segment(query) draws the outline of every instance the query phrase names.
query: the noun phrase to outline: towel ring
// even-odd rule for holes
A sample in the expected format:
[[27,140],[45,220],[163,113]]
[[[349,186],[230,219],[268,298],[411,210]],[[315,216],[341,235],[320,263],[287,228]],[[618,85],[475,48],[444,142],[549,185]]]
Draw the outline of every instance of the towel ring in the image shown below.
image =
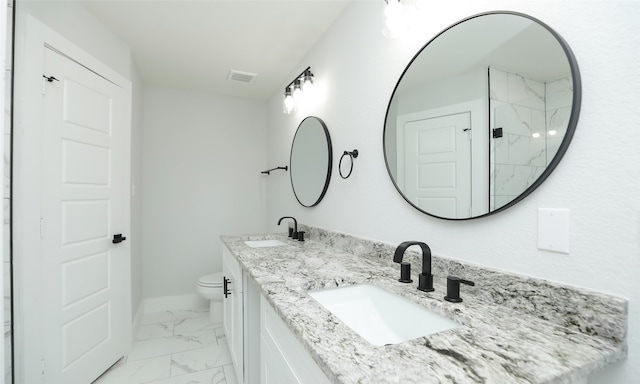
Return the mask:
[[[358,156],[358,151],[359,150],[355,149],[354,150],[350,152],[348,151],[344,151],[344,152],[340,159],[339,164],[339,172],[340,176],[344,179],[347,179],[351,175],[353,168],[353,159],[357,158]],[[343,174],[341,165],[343,160],[346,156],[349,156],[350,160],[350,167],[349,171],[346,176],[344,175]]]

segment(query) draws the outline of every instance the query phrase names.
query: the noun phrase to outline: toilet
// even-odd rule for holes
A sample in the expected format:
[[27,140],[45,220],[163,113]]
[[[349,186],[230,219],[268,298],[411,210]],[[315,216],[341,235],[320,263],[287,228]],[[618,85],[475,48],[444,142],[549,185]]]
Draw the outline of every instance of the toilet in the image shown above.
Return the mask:
[[217,273],[208,274],[199,278],[198,283],[197,291],[201,296],[209,301],[209,318],[212,323],[223,323],[223,306],[222,302],[223,294],[223,275],[221,271]]

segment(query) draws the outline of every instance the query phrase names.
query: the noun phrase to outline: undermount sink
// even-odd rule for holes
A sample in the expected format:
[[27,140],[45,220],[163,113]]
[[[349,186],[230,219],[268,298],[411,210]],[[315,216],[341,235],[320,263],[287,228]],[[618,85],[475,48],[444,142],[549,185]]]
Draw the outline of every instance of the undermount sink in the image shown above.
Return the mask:
[[244,241],[244,243],[248,246],[252,248],[270,247],[274,247],[286,245],[286,243],[276,239],[266,239],[264,240],[256,240]]
[[370,284],[355,285],[309,292],[308,294],[321,304],[353,330],[370,343],[379,346],[390,344],[394,344],[444,331],[458,327],[458,324],[444,317],[389,291]]

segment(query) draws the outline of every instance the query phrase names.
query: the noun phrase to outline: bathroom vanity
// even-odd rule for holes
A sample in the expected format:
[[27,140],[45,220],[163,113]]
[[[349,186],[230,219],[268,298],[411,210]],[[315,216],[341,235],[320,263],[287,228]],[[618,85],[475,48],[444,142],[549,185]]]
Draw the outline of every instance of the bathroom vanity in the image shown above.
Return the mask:
[[[433,256],[434,292],[422,292],[416,289],[420,262],[418,254],[409,250],[404,257],[414,266],[413,283],[399,283],[400,266],[392,262],[394,246],[306,226],[309,240],[304,242],[294,241],[283,235],[223,237],[225,274],[231,264],[242,277],[234,284],[244,287],[240,292],[233,292],[242,303],[243,310],[239,318],[228,318],[225,305],[225,325],[243,330],[240,343],[230,331],[229,347],[237,365],[239,383],[271,382],[332,383],[583,383],[592,372],[626,357],[627,300],[620,298],[444,259]],[[312,291],[364,283],[374,285],[448,318],[459,324],[456,328],[397,343],[377,346],[365,340],[308,294]],[[453,303],[444,300],[447,275],[455,275],[475,281],[476,285],[462,289],[463,302]],[[245,241],[278,240],[285,245],[249,247]]]

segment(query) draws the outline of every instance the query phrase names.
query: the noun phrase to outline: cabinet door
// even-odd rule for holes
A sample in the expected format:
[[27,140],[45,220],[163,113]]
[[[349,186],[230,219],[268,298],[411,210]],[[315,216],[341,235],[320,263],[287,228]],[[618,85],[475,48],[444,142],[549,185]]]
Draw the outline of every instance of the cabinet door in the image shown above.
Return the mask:
[[276,313],[263,296],[260,303],[261,318],[261,354],[260,361],[261,367],[260,372],[262,384],[306,384],[310,383],[319,384],[330,384],[329,380],[302,345]]
[[272,349],[272,344],[265,340],[263,340],[260,347],[261,359],[261,377],[260,384],[281,384],[298,383],[299,381],[288,366],[286,365],[286,361],[282,359],[280,353]]
[[261,293],[259,288],[249,274],[243,269],[243,290],[244,344],[244,377],[245,383],[251,384],[260,383],[260,305]]
[[243,318],[243,292],[238,292],[232,299],[233,324],[232,331],[232,335],[230,343],[230,351],[236,374],[237,379],[239,383],[244,383],[244,349],[243,333],[244,329]]
[[230,353],[236,374],[237,379],[239,384],[244,383],[243,366],[243,343],[243,291],[242,272],[238,263],[226,248],[223,249],[223,270],[224,278],[227,279],[227,289],[228,293],[227,297],[223,299],[224,323],[225,334],[227,338]]

